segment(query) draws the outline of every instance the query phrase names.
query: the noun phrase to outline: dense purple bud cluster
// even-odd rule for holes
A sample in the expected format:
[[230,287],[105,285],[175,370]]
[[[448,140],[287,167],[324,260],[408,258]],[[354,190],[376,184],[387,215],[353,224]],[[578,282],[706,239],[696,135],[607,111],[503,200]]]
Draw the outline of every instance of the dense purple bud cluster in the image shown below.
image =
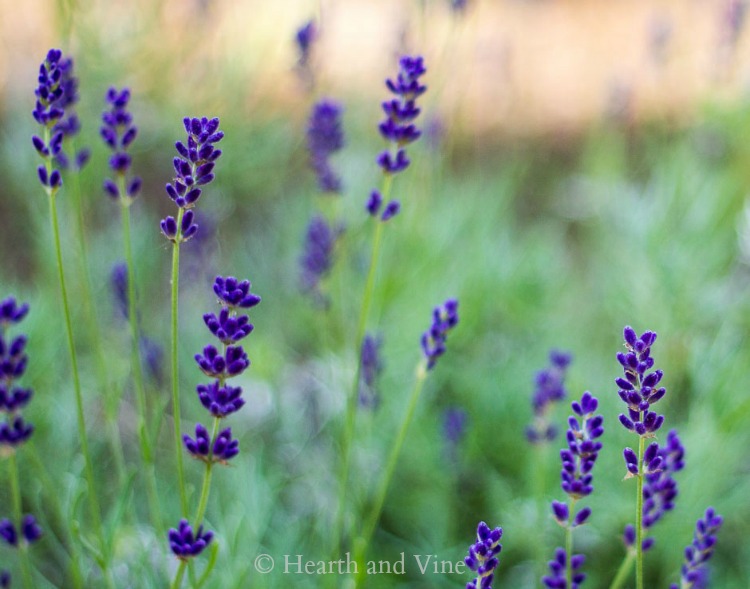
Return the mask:
[[[79,100],[78,87],[78,80],[73,73],[74,65],[72,58],[60,59],[58,66],[62,73],[60,84],[63,91],[60,106],[64,111],[64,117],[57,122],[53,130],[62,132],[64,138],[71,138],[79,133],[81,127],[79,119],[75,111],[75,106]],[[74,154],[74,163],[77,170],[81,170],[90,158],[90,150],[85,148]],[[66,169],[71,165],[67,156],[62,149],[55,157],[55,162],[61,169]]]
[[554,440],[557,434],[556,427],[549,421],[549,413],[553,405],[566,397],[567,393],[564,385],[564,381],[567,368],[572,360],[572,354],[556,350],[552,350],[549,354],[549,360],[550,364],[547,368],[536,373],[534,381],[536,388],[532,400],[534,419],[532,424],[526,428],[526,437],[532,443],[538,443]]
[[235,310],[238,308],[248,309],[253,307],[261,302],[261,297],[250,292],[251,284],[248,280],[239,281],[233,277],[224,277],[217,276],[214,281],[213,290],[222,305],[230,310]]
[[55,49],[51,49],[40,67],[38,77],[38,85],[35,90],[36,102],[32,115],[39,125],[45,128],[45,140],[37,136],[32,136],[32,143],[37,152],[48,164],[37,167],[39,181],[52,193],[62,186],[62,178],[59,170],[52,169],[51,161],[62,153],[62,146],[65,133],[63,129],[56,126],[63,120],[65,113],[65,106],[70,103],[65,94],[66,88],[71,89],[64,78],[66,70],[69,70],[68,61],[62,59],[62,51]]
[[[395,80],[387,79],[385,84],[395,97],[382,103],[382,108],[386,118],[379,124],[380,134],[392,145],[378,155],[377,162],[385,174],[389,175],[401,172],[409,166],[410,161],[406,153],[406,146],[421,137],[421,132],[414,123],[420,111],[415,102],[427,89],[419,80],[426,72],[422,56],[404,56],[399,60],[400,70]],[[390,201],[380,213],[383,206],[383,197],[378,191],[372,191],[366,205],[366,210],[373,217],[380,215],[381,221],[386,221],[398,214],[401,206],[397,200]]]
[[31,436],[34,430],[32,425],[24,421],[20,411],[26,407],[33,395],[33,390],[17,386],[17,381],[24,376],[28,360],[26,353],[27,337],[23,334],[10,338],[7,332],[10,327],[19,324],[28,312],[29,304],[18,304],[15,298],[9,297],[0,302],[0,413],[3,417],[0,427],[0,450],[4,447],[14,448],[26,442]]
[[205,462],[218,463],[225,463],[239,453],[239,442],[231,437],[231,428],[227,428],[218,433],[212,441],[211,436],[206,428],[199,423],[196,426],[194,439],[187,434],[183,436],[184,445],[187,450],[192,456]]
[[575,400],[571,405],[575,415],[569,417],[569,428],[566,433],[568,448],[561,450],[562,469],[561,473],[562,489],[575,500],[589,495],[593,490],[591,483],[593,478],[592,471],[602,445],[597,439],[603,434],[603,416],[594,414],[598,407],[598,400],[586,391],[579,402]]
[[[723,518],[715,512],[713,508],[709,507],[702,518],[697,521],[692,543],[685,550],[685,560],[681,568],[682,589],[698,589],[707,587],[707,580],[708,572],[706,564],[712,556],[717,540],[717,535],[723,523]],[[677,584],[672,584],[669,589],[678,589]]]
[[333,227],[321,215],[314,215],[307,227],[303,251],[300,261],[300,274],[301,288],[306,292],[319,294],[319,284],[321,280],[330,270],[333,264],[333,255],[336,244],[343,231],[343,227]]
[[585,562],[585,556],[580,554],[571,556],[571,568],[573,572],[571,587],[567,587],[566,572],[568,557],[566,550],[562,548],[556,548],[553,560],[549,561],[548,564],[551,574],[542,578],[543,586],[553,589],[578,589],[585,579],[586,575],[578,571]]
[[432,323],[428,331],[423,334],[421,340],[422,349],[427,361],[427,370],[431,370],[437,362],[437,359],[445,353],[447,336],[448,332],[457,325],[459,319],[457,310],[458,308],[458,301],[454,299],[448,299],[443,305],[434,309]]
[[310,164],[316,174],[320,190],[326,193],[337,193],[341,191],[341,181],[332,168],[329,160],[330,156],[344,147],[344,137],[341,122],[342,107],[338,103],[328,99],[323,99],[313,105],[313,109],[308,123],[307,136]]
[[120,194],[120,188],[117,182],[107,178],[104,183],[104,190],[111,197],[115,199],[123,199],[123,203],[127,204],[135,198],[140,190],[142,182],[137,176],[126,182],[124,177],[128,174],[133,160],[127,150],[137,136],[137,128],[133,123],[133,116],[127,109],[130,98],[130,91],[127,87],[119,91],[111,86],[104,97],[109,106],[102,116],[103,125],[100,130],[100,134],[106,145],[113,153],[109,160],[109,167],[122,182],[125,186],[125,194]]
[[204,532],[202,526],[199,526],[195,534],[186,519],[182,519],[179,524],[177,529],[171,528],[168,533],[170,548],[175,555],[180,559],[185,560],[198,555],[209,545],[213,538],[213,533],[209,531]]
[[186,143],[178,141],[175,146],[179,156],[173,159],[173,166],[175,173],[174,180],[166,185],[166,192],[179,208],[182,216],[177,218],[168,215],[160,222],[161,229],[166,238],[175,243],[187,241],[196,233],[198,225],[193,223],[194,215],[192,209],[196,204],[201,195],[203,186],[211,182],[214,178],[215,161],[220,157],[222,152],[213,145],[225,136],[219,129],[219,118],[186,118],[182,121],[188,136]]
[[379,402],[377,387],[377,380],[383,369],[383,362],[381,356],[382,337],[379,335],[366,334],[362,342],[360,362],[361,362],[360,372],[359,395],[359,402],[360,406],[368,408],[374,408],[378,406]]
[[657,337],[656,333],[647,330],[639,337],[631,326],[624,328],[624,338],[627,352],[617,353],[617,359],[624,371],[624,377],[615,379],[619,389],[618,394],[628,408],[628,415],[622,414],[618,417],[623,426],[641,436],[651,437],[663,425],[664,417],[651,410],[651,406],[660,400],[666,394],[666,388],[658,386],[664,374],[659,370],[652,370],[654,361],[651,355],[651,348]]
[[468,556],[463,559],[468,568],[477,573],[477,578],[466,584],[466,589],[491,589],[495,571],[500,562],[497,556],[503,548],[500,542],[503,532],[501,526],[491,530],[485,522],[479,522],[477,530],[477,541],[469,547]]

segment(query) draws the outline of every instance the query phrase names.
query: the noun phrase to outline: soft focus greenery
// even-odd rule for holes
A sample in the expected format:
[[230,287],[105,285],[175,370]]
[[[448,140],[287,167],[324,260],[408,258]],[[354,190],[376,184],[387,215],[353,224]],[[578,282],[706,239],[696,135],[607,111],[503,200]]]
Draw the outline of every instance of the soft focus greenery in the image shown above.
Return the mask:
[[[594,477],[591,523],[576,533],[576,551],[586,553],[587,587],[607,587],[623,556],[622,528],[634,519],[634,480],[624,481],[623,447],[637,442],[616,420],[623,408],[615,383],[623,325],[659,333],[653,352],[669,393],[658,407],[667,417],[664,431],[676,427],[686,448],[686,469],[676,475],[680,490],[676,509],[653,529],[657,545],[646,556],[646,587],[663,587],[678,581],[683,548],[691,541],[695,521],[710,504],[726,518],[711,567],[713,588],[745,587],[750,579],[750,456],[750,301],[749,112],[745,103],[701,110],[694,120],[677,128],[655,120],[633,128],[606,120],[562,141],[544,137],[510,141],[463,126],[428,93],[423,119],[441,119],[445,134],[411,149],[414,165],[394,183],[403,212],[387,225],[372,317],[385,339],[381,407],[359,413],[350,496],[357,500],[349,514],[368,505],[412,387],[421,334],[429,325],[431,309],[450,296],[459,298],[461,322],[448,339],[448,351],[428,379],[368,559],[396,561],[405,552],[407,574],[369,576],[367,587],[463,587],[471,576],[420,573],[413,554],[461,562],[481,520],[505,530],[495,587],[533,588],[564,533],[552,520],[549,501],[564,498],[559,486],[558,438],[539,458],[525,440],[535,371],[544,367],[551,347],[574,353],[567,384],[572,400],[588,389],[599,398],[606,430]],[[166,412],[156,449],[159,490],[168,525],[176,526],[179,516],[169,417],[169,251],[157,221],[174,208],[164,191],[184,116],[220,116],[225,133],[216,181],[204,193],[196,212],[200,236],[183,248],[180,316],[183,431],[207,419],[193,388],[204,379],[191,357],[212,340],[200,316],[215,307],[210,285],[215,274],[249,278],[264,301],[250,314],[255,328],[246,345],[252,364],[241,380],[248,406],[226,420],[240,440],[241,453],[228,468],[216,468],[206,518],[220,548],[210,587],[342,587],[345,578],[282,574],[284,555],[328,561],[335,513],[338,438],[355,365],[353,343],[371,233],[363,204],[380,177],[376,166],[378,105],[386,94],[344,96],[347,147],[334,161],[347,190],[335,205],[318,196],[305,153],[305,120],[312,97],[300,86],[284,106],[251,99],[254,80],[241,77],[240,63],[199,63],[193,71],[185,52],[149,54],[142,38],[160,34],[144,25],[134,45],[117,36],[108,45],[81,15],[81,25],[52,42],[75,58],[81,93],[79,145],[92,146],[95,155],[81,175],[88,231],[90,271],[111,384],[126,391],[119,415],[126,456],[135,475],[130,488],[116,486],[91,345],[82,326],[81,276],[68,177],[58,199],[89,426],[107,524],[115,540],[114,574],[120,587],[164,587],[164,562],[172,573],[177,565],[164,536],[151,528],[139,462],[127,326],[114,309],[108,274],[122,252],[119,213],[101,188],[108,156],[96,132],[108,85],[132,87],[132,108],[140,133],[134,145],[134,171],[144,177],[145,189],[131,210],[142,330],[164,348],[163,377],[147,384],[150,405]],[[78,521],[90,540],[71,382],[44,195],[36,177],[30,134],[35,66],[6,95],[0,115],[0,298],[13,295],[32,305],[23,327],[29,334],[29,371],[23,382],[36,392],[26,415],[37,428],[30,444],[19,451],[25,510],[38,516],[46,536],[30,550],[39,587],[67,587],[66,532]],[[323,284],[331,303],[325,310],[299,291],[298,268],[306,222],[317,208],[336,209],[347,228],[332,275]],[[467,434],[452,459],[442,433],[443,411],[455,405],[469,412]],[[188,459],[185,472],[196,501],[203,467]],[[276,558],[276,570],[261,576],[252,565],[262,552]],[[278,79],[294,87],[293,59],[276,63]],[[449,72],[428,60],[435,89],[450,83]],[[99,586],[98,569],[86,555],[87,588]],[[15,567],[15,552],[2,545],[0,568]],[[390,58],[371,77],[382,80],[396,71]],[[0,474],[0,505],[8,505],[7,472]],[[540,468],[545,482],[543,497],[534,498],[534,482]],[[276,31],[274,43],[291,44],[291,31]],[[29,60],[40,63],[49,47],[39,45]],[[568,413],[565,404],[554,415],[563,430]]]

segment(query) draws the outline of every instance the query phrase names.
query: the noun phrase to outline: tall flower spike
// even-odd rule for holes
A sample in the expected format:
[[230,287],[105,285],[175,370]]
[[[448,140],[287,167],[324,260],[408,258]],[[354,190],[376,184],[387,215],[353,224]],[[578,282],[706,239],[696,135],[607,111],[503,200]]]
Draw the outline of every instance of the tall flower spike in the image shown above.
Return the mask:
[[652,437],[661,427],[665,418],[650,408],[666,394],[666,388],[658,386],[664,374],[659,370],[652,370],[654,363],[651,353],[651,348],[657,337],[655,332],[647,331],[640,336],[628,325],[624,330],[624,338],[627,351],[618,353],[617,358],[624,371],[624,377],[615,379],[619,389],[618,394],[627,406],[628,413],[619,415],[620,421],[625,428],[644,437]]
[[534,419],[532,424],[526,428],[526,436],[529,441],[535,444],[554,440],[557,434],[555,426],[549,420],[549,413],[553,405],[566,397],[567,392],[564,385],[566,371],[572,359],[571,354],[553,349],[549,354],[550,365],[545,369],[536,373],[535,382],[536,389],[533,396],[532,403],[534,414]]
[[321,215],[315,215],[308,224],[306,233],[303,253],[300,259],[300,277],[302,290],[320,296],[319,283],[327,275],[333,264],[333,253],[337,241],[343,231],[341,227],[332,227]]
[[173,166],[175,173],[174,180],[166,185],[166,192],[180,209],[177,219],[167,215],[161,222],[162,233],[171,241],[177,243],[186,241],[196,233],[198,225],[192,222],[194,217],[192,209],[200,198],[203,186],[213,181],[215,164],[222,152],[213,145],[223,139],[224,133],[219,128],[219,118],[186,118],[182,121],[188,135],[186,143],[178,141],[175,146],[179,156],[173,159]]
[[568,448],[560,452],[563,467],[561,472],[562,490],[576,500],[589,495],[593,490],[591,483],[593,479],[592,471],[602,445],[597,439],[603,434],[603,416],[594,414],[598,407],[598,400],[587,391],[582,397],[580,402],[574,401],[571,405],[574,415],[569,418],[569,428],[566,433]]
[[466,589],[491,589],[495,571],[500,562],[497,557],[503,548],[500,543],[503,533],[501,526],[491,530],[485,522],[479,522],[477,530],[477,541],[469,547],[468,556],[463,559],[468,568],[477,573],[477,578],[466,584]]
[[[706,511],[704,517],[697,521],[693,541],[685,550],[685,561],[681,568],[681,589],[699,589],[707,586],[706,580],[707,576],[707,563],[713,555],[718,533],[723,523],[723,518],[715,512],[714,508],[710,507]],[[678,589],[678,585],[672,584],[669,589]]]
[[[62,132],[64,139],[72,138],[80,132],[80,122],[74,108],[79,99],[78,88],[78,80],[74,74],[74,65],[73,58],[60,59],[58,66],[62,73],[60,84],[63,90],[63,94],[60,104],[64,111],[64,117],[55,125],[54,130]],[[83,148],[73,155],[75,169],[79,170],[87,163],[90,157],[90,150]],[[67,169],[70,165],[68,157],[62,149],[55,157],[55,162],[60,168]]]
[[582,555],[573,555],[570,562],[573,573],[572,578],[571,587],[567,588],[566,569],[568,562],[568,556],[566,550],[558,547],[555,551],[554,559],[548,562],[548,566],[550,570],[551,575],[543,577],[542,581],[545,587],[552,589],[578,589],[586,577],[583,573],[577,572],[580,567],[584,564],[586,558]]
[[423,352],[427,361],[427,370],[431,370],[435,366],[437,359],[445,353],[447,336],[448,332],[457,324],[459,319],[457,311],[458,305],[458,301],[454,299],[449,299],[442,306],[434,308],[433,315],[433,320],[430,329],[423,334],[421,341]]
[[9,449],[19,446],[27,441],[33,433],[34,427],[25,421],[19,412],[28,404],[33,394],[32,390],[19,387],[16,383],[24,375],[28,360],[25,350],[27,341],[26,335],[19,335],[12,338],[8,337],[7,330],[10,326],[18,324],[26,315],[29,308],[28,304],[19,305],[14,298],[10,297],[0,302],[0,415],[4,416],[0,424],[0,454],[4,445]]
[[328,99],[322,99],[314,105],[308,124],[307,136],[310,164],[316,174],[320,190],[325,193],[339,193],[341,189],[341,181],[332,168],[329,160],[330,156],[344,147],[344,137],[341,125],[341,118],[342,108],[340,104]]
[[[416,101],[427,89],[419,80],[426,72],[422,56],[404,56],[399,60],[400,69],[396,78],[386,80],[386,85],[395,97],[381,103],[386,118],[379,124],[380,133],[391,145],[378,155],[377,162],[385,175],[396,174],[406,169],[410,163],[406,153],[406,146],[421,137],[421,132],[414,123],[421,111],[416,105]],[[382,197],[379,192],[372,192],[365,208],[372,217],[380,216],[380,221],[387,221],[399,212],[400,204],[396,199],[386,204],[381,215]]]
[[[130,91],[127,87],[119,91],[112,86],[107,92],[105,98],[110,108],[102,114],[103,125],[100,130],[101,137],[112,152],[109,162],[110,169],[115,175],[117,180],[106,179],[104,183],[104,191],[114,199],[123,199],[127,205],[137,196],[141,186],[141,179],[136,176],[129,181],[125,180],[132,163],[132,159],[128,151],[137,134],[137,128],[133,123],[132,115],[127,109],[130,98]],[[122,187],[125,193],[121,195]]]

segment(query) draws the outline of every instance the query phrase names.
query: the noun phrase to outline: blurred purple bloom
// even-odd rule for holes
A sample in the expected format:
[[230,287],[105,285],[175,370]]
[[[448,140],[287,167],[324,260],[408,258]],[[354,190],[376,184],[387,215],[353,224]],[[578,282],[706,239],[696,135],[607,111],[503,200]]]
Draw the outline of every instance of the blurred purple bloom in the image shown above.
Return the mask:
[[383,369],[383,364],[380,351],[382,344],[382,337],[370,334],[366,334],[362,343],[361,354],[361,374],[359,390],[359,405],[366,408],[376,408],[379,403],[378,392],[376,386],[378,378]]
[[307,136],[310,164],[316,174],[320,190],[325,193],[337,193],[341,191],[341,181],[330,166],[329,158],[334,153],[342,148],[344,144],[344,138],[341,126],[341,118],[342,108],[340,104],[328,99],[322,99],[314,105],[308,124]]
[[550,366],[535,375],[535,384],[536,388],[532,400],[532,405],[534,413],[534,419],[532,424],[526,428],[526,437],[532,443],[539,443],[553,440],[556,435],[555,426],[549,422],[549,413],[553,405],[566,397],[567,392],[564,385],[566,370],[572,359],[572,354],[556,350],[552,350],[549,354]]
[[341,227],[332,227],[321,215],[315,215],[308,224],[305,237],[304,250],[300,260],[300,272],[301,286],[304,291],[314,293],[319,293],[319,283],[329,272],[333,264],[333,254],[336,243],[343,230]]
[[458,301],[454,299],[448,299],[443,305],[434,309],[433,314],[432,324],[429,329],[422,335],[421,342],[423,352],[427,360],[427,370],[431,370],[436,363],[438,358],[444,354],[446,348],[445,346],[448,332],[457,324],[459,319],[457,311]]
[[573,573],[571,588],[567,588],[566,571],[568,556],[566,550],[558,547],[555,551],[554,559],[548,562],[551,575],[543,577],[542,581],[545,587],[552,589],[578,589],[585,579],[586,575],[578,571],[585,561],[585,557],[579,554],[571,556],[571,566]]
[[317,37],[317,28],[314,21],[310,20],[297,30],[295,37],[296,44],[299,52],[299,58],[298,62],[300,66],[306,66],[309,61],[313,44]]
[[[127,109],[130,98],[130,91],[127,87],[119,91],[111,86],[104,97],[110,108],[102,114],[103,125],[100,130],[100,134],[106,145],[112,152],[109,162],[109,166],[116,176],[123,178],[128,174],[132,161],[131,157],[127,151],[136,137],[138,128],[133,124],[132,114]],[[126,194],[120,194],[118,183],[110,179],[105,180],[104,189],[107,194],[116,199],[126,199],[122,202],[127,203],[138,195],[141,185],[141,179],[134,176],[131,180],[127,181],[125,189]]]
[[[712,556],[717,540],[717,535],[723,523],[723,518],[715,512],[713,508],[709,507],[702,518],[697,521],[693,541],[685,550],[685,561],[681,568],[682,587],[687,587],[693,589],[704,589],[707,585],[707,568],[706,564]],[[674,584],[669,589],[678,589],[678,585]]]

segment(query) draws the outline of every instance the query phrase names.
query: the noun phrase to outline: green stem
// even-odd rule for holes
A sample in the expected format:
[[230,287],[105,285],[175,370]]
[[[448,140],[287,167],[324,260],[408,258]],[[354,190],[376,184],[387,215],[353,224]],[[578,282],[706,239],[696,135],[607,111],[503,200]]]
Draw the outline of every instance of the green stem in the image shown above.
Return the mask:
[[422,362],[418,365],[416,380],[401,426],[392,446],[385,469],[379,484],[372,509],[364,524],[354,552],[358,571],[355,581],[355,588],[359,586],[362,581],[365,570],[364,561],[371,540],[380,517],[389,488],[409,427],[414,415],[417,404],[427,373],[426,365]]
[[636,589],[644,589],[643,578],[643,549],[642,545],[643,527],[643,482],[644,478],[643,471],[644,470],[643,459],[645,444],[645,438],[639,435],[638,469],[637,482],[636,517]]
[[[573,546],[573,528],[569,520],[566,530],[566,587],[572,587],[573,570],[572,568]],[[571,498],[569,509],[570,518],[574,519],[575,507],[577,501],[575,498]]]
[[118,187],[122,204],[123,239],[128,275],[128,312],[131,334],[131,361],[138,414],[138,423],[137,427],[142,456],[145,468],[146,487],[148,502],[153,524],[160,535],[164,530],[159,502],[154,465],[154,458],[147,430],[147,408],[139,345],[140,338],[136,305],[136,293],[135,270],[132,252],[130,221],[130,206],[131,202],[126,191],[124,175],[118,173]]
[[[363,297],[357,327],[355,346],[356,369],[352,389],[347,400],[346,414],[341,446],[341,468],[339,472],[338,508],[337,517],[334,527],[334,556],[341,553],[341,540],[344,533],[344,524],[346,508],[347,488],[351,459],[351,450],[353,442],[359,386],[361,375],[361,350],[365,335],[366,327],[373,296],[377,266],[382,241],[383,227],[384,223],[376,219],[372,249]],[[382,192],[383,201],[387,202],[391,191],[393,180],[391,175],[385,175]]]
[[181,586],[187,564],[187,560],[180,560],[180,563],[175,575],[175,577],[170,587],[172,589],[177,589]]
[[25,542],[21,537],[22,507],[22,502],[20,488],[18,467],[15,454],[15,450],[11,450],[8,458],[9,464],[9,473],[14,516],[18,531],[19,537],[19,557],[24,587],[27,589],[33,589],[34,585],[28,555],[27,546]]
[[211,450],[206,464],[206,468],[200,497],[198,506],[194,520],[194,529],[201,525],[206,510],[211,484],[212,476],[213,458],[212,449],[218,433],[220,418],[214,417],[211,439]]
[[621,589],[625,581],[629,576],[635,556],[635,552],[629,550],[622,562],[609,588],[610,589]]
[[180,207],[176,221],[178,233],[173,243],[172,270],[171,275],[171,344],[172,366],[172,398],[177,474],[177,482],[179,490],[182,516],[187,519],[188,509],[188,504],[184,478],[179,393],[178,339],[178,300],[179,278],[179,263],[181,232],[181,227],[184,211]]

